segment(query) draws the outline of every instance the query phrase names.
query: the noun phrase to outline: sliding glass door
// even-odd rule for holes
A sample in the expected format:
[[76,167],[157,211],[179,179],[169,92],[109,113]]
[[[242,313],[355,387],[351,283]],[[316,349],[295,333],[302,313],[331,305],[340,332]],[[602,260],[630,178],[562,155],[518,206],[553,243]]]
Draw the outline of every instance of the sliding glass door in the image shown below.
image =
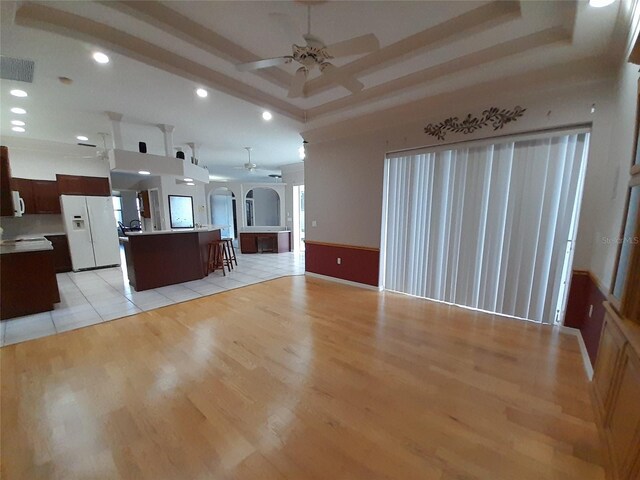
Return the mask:
[[385,168],[385,197],[382,246],[382,278],[385,289],[545,323],[557,323],[563,301],[562,286],[571,254],[583,184],[589,135],[586,130],[539,135],[470,146],[464,145],[388,156]]

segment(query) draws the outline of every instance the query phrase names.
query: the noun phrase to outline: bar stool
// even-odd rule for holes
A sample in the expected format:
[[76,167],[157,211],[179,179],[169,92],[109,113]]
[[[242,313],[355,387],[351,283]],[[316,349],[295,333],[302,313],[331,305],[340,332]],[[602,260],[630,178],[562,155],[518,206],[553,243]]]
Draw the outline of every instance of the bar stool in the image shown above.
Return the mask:
[[217,268],[222,268],[223,275],[226,276],[225,267],[226,267],[231,271],[230,261],[225,246],[225,242],[221,240],[214,240],[208,244],[208,272],[215,272]]
[[233,238],[223,238],[222,241],[224,241],[226,245],[227,250],[231,264],[231,265],[233,269],[233,262],[237,267],[237,260],[233,243]]

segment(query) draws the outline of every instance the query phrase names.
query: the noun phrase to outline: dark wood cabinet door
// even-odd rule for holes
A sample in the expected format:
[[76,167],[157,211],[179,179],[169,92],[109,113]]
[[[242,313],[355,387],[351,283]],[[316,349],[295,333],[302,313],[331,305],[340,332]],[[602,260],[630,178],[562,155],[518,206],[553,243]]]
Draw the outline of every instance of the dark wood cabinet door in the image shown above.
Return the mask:
[[110,196],[111,194],[109,179],[105,177],[94,177],[70,175],[62,175],[58,174],[57,177],[59,195],[74,195],[97,196]]
[[54,265],[56,273],[68,272],[72,270],[72,265],[69,247],[67,237],[66,235],[52,235],[45,237],[52,243],[54,256]]
[[5,146],[1,146],[0,149],[0,216],[13,216],[14,211],[12,195],[11,178],[11,173],[10,169],[8,148]]
[[23,200],[25,205],[25,210],[24,214],[32,214],[37,213],[36,203],[34,195],[33,185],[33,181],[28,179],[18,178],[11,178],[11,189],[19,192],[20,196]]
[[150,208],[149,193],[147,190],[144,190],[139,193],[140,204],[141,208],[140,213],[143,218],[151,218]]
[[57,183],[56,181],[38,180],[33,180],[32,182],[35,207],[35,213],[42,214],[60,214],[61,210]]
[[256,235],[252,233],[240,233],[240,241],[241,253],[256,253],[258,252]]
[[82,176],[70,175],[61,175],[56,175],[59,195],[85,195],[84,190],[84,182]]
[[92,196],[111,196],[111,190],[110,186],[109,179],[104,177],[83,177],[86,191],[85,195]]

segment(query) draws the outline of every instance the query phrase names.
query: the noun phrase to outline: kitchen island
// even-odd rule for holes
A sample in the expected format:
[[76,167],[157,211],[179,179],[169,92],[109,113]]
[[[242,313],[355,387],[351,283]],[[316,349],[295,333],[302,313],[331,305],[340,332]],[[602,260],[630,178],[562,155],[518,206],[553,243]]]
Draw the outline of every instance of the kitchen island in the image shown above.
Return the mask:
[[54,251],[51,242],[44,237],[22,238],[14,240],[4,240],[0,245],[0,267],[2,271],[0,282],[0,319],[6,319],[53,310],[54,304],[60,302],[60,297],[57,283],[54,260]]
[[127,232],[124,242],[127,272],[130,284],[137,291],[141,291],[184,282],[201,279],[208,275],[208,244],[212,241],[221,239],[220,228],[214,226],[205,228],[141,232]]

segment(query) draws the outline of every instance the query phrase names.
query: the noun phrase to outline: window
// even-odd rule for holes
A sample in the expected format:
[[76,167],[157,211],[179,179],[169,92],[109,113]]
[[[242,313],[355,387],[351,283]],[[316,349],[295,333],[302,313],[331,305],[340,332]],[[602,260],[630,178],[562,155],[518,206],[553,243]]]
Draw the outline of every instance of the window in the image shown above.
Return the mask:
[[386,289],[515,317],[547,323],[559,323],[564,300],[563,287],[569,267],[583,184],[589,133],[583,131],[569,134],[558,133],[554,136],[533,135],[514,141],[505,140],[501,143],[489,143],[390,156],[385,165],[385,200],[383,224],[382,281]]
[[123,223],[122,222],[122,200],[120,196],[112,196],[113,207],[114,211],[114,216],[117,222]]

